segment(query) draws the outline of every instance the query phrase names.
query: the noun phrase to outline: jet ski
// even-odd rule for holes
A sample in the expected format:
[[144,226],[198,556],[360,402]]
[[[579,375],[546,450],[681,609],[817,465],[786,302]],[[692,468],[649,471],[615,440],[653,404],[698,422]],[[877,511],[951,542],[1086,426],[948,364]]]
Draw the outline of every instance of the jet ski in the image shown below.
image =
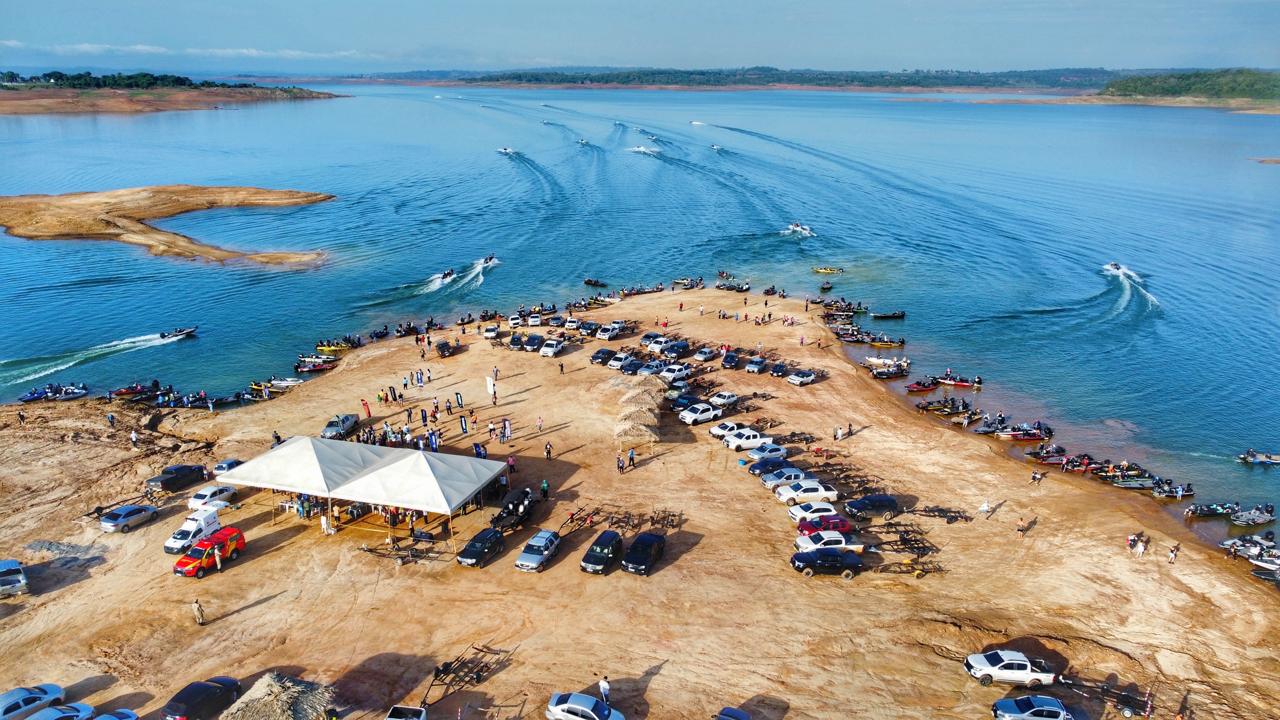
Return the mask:
[[797,222],[793,222],[785,229],[780,232],[780,234],[787,235],[793,235],[805,238],[815,237],[816,233],[808,226]]
[[160,338],[165,339],[173,338],[190,337],[194,336],[199,326],[193,326],[188,328],[177,328],[172,331],[159,333]]
[[83,384],[71,385],[65,386],[58,391],[55,395],[51,395],[50,399],[60,401],[64,401],[78,399],[87,396],[89,393],[88,387]]
[[509,147],[501,147],[495,151],[506,156],[515,156],[519,152]]
[[134,383],[134,384],[110,391],[108,394],[115,397],[125,397],[142,393],[149,392],[151,388],[140,383]]
[[34,388],[19,397],[19,402],[24,403],[32,402],[46,399],[50,393],[48,388]]

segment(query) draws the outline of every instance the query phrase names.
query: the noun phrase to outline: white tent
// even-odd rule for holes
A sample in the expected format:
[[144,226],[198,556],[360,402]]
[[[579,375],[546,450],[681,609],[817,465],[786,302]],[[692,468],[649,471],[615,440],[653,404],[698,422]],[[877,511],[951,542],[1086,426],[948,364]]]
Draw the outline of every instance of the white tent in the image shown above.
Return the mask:
[[352,442],[299,436],[292,438],[262,455],[218,476],[218,482],[381,505],[386,505],[450,515],[505,469],[505,463],[476,458],[370,445]]
[[505,470],[504,462],[462,456],[414,451],[399,451],[396,456],[373,467],[332,491],[331,498],[405,508],[440,514],[449,514],[461,507],[492,480]]

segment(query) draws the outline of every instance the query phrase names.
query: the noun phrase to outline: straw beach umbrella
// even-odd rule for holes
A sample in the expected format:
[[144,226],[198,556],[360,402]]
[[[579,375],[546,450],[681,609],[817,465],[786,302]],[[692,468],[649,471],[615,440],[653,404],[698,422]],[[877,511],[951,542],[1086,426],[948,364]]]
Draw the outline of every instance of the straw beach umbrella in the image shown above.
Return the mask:
[[658,442],[659,438],[658,432],[652,427],[640,423],[630,422],[619,422],[615,428],[614,435],[620,449],[650,444]]
[[654,408],[642,406],[633,406],[621,413],[619,420],[626,423],[636,423],[652,427],[657,427],[660,421],[657,413]]
[[271,672],[261,678],[238,700],[221,715],[222,720],[321,720],[327,708],[332,706],[335,692],[332,687]]

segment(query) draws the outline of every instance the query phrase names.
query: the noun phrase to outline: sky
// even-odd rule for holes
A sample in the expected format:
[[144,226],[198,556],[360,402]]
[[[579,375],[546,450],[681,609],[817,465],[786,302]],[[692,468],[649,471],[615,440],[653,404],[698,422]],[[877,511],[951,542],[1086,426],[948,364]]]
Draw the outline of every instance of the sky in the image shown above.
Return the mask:
[[683,0],[263,0],[192,3],[170,0],[6,0],[0,8],[0,68],[142,70],[198,73],[355,73],[433,69],[494,69],[565,66],[738,67],[755,65],[845,70],[958,69],[986,71],[1059,67],[1280,67],[1280,0]]

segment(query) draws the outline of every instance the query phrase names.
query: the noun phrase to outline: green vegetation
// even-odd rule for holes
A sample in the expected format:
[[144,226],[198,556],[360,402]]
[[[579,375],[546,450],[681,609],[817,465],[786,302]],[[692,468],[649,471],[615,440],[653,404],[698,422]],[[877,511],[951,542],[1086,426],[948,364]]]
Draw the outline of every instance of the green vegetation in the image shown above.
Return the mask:
[[1119,78],[1108,83],[1101,94],[1113,96],[1178,97],[1193,97],[1223,99],[1233,99],[1280,100],[1280,72],[1271,72],[1246,69],[1227,69]]
[[561,70],[536,70],[501,72],[465,78],[463,82],[580,85],[604,84],[621,85],[666,85],[698,87],[796,85],[827,87],[920,87],[931,88],[964,87],[1087,89],[1101,88],[1124,73],[1098,68],[1078,68],[993,72],[959,71],[955,70],[861,71],[783,70],[771,67],[751,67],[736,69],[693,70],[637,68],[592,72],[568,72]]
[[207,81],[197,82],[188,77],[166,74],[139,73],[125,74],[120,73],[98,76],[88,72],[69,74],[57,71],[53,71],[27,77],[23,77],[14,71],[0,72],[0,82],[8,84],[23,84],[47,87],[82,89],[143,89],[166,88],[237,88],[258,87],[249,83],[230,84]]

